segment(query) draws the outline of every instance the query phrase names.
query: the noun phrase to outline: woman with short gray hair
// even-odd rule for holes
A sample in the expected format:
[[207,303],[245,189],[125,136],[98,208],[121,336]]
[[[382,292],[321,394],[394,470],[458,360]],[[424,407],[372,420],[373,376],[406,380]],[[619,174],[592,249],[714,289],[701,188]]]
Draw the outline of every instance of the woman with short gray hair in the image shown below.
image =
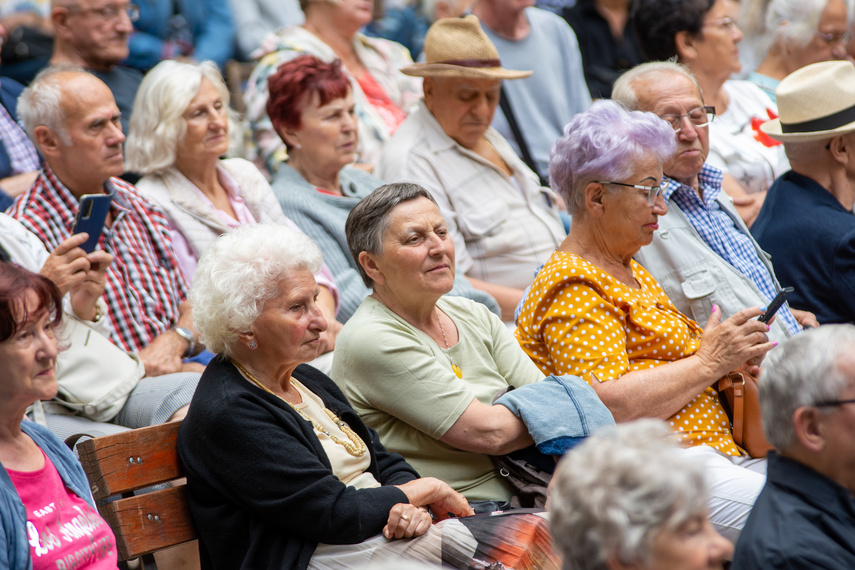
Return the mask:
[[615,430],[601,430],[566,455],[559,464],[550,491],[553,540],[564,555],[564,570],[615,570],[632,568],[642,570],[705,570],[720,569],[733,552],[732,544],[714,530],[707,517],[707,498],[701,467],[679,453],[677,443],[663,422],[656,420],[640,420],[620,425]]
[[764,91],[776,103],[775,90],[782,79],[791,73],[807,65],[818,62],[845,59],[847,55],[846,45],[849,37],[850,0],[771,0],[766,8],[765,21],[766,36],[758,44],[761,62],[748,78]]

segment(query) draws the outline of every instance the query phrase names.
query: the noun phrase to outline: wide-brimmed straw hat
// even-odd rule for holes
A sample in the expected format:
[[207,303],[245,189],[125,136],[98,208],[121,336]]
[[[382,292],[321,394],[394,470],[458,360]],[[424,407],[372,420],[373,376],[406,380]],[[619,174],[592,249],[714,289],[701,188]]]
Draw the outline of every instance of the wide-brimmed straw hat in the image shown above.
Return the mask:
[[424,77],[465,77],[491,79],[516,79],[531,76],[531,71],[510,70],[502,68],[498,52],[493,44],[481,28],[478,18],[472,14],[462,18],[446,18],[436,21],[429,29],[425,37],[424,48],[426,62],[406,66],[400,70],[406,75]]
[[802,142],[826,139],[839,135],[855,131],[855,65],[847,61],[828,61],[808,65],[792,73],[783,79],[776,90],[779,118],[765,123],[761,126],[761,130],[776,140],[787,142]]

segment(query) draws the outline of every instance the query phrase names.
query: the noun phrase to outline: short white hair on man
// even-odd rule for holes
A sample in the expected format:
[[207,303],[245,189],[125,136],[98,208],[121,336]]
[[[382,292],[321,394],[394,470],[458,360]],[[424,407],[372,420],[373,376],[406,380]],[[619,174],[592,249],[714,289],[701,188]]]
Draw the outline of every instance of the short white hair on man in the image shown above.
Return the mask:
[[186,134],[186,124],[183,115],[198,92],[203,78],[207,78],[215,87],[225,106],[230,127],[235,126],[235,113],[229,106],[230,94],[215,62],[189,63],[167,60],[159,63],[146,74],[137,91],[129,124],[129,131],[125,147],[125,163],[128,170],[145,175],[160,172],[174,165],[177,146]]
[[668,61],[653,61],[640,64],[623,73],[615,82],[612,92],[612,99],[622,104],[630,110],[642,110],[639,106],[639,98],[636,91],[637,83],[642,79],[651,75],[674,74],[685,76],[695,85],[702,100],[703,96],[701,88],[695,76],[685,65],[670,60]]
[[299,270],[307,270],[312,273],[318,272],[322,264],[322,254],[316,244],[305,234],[278,224],[259,224],[242,226],[218,238],[201,256],[194,276],[190,295],[196,328],[209,351],[230,355],[238,340],[238,335],[248,330],[258,317],[266,302],[282,293],[282,282]]
[[18,99],[16,111],[31,141],[37,145],[35,137],[35,129],[39,126],[45,126],[58,136],[65,146],[71,146],[71,140],[64,125],[64,115],[62,107],[62,90],[60,74],[77,73],[90,74],[83,67],[63,64],[62,65],[48,66],[39,73],[22,93]]
[[[764,429],[767,439],[777,450],[786,451],[796,443],[796,434],[793,422],[794,413],[798,408],[838,399],[851,380],[846,378],[838,368],[838,359],[842,356],[855,352],[855,326],[848,324],[828,325],[808,330],[787,340],[765,358],[759,380],[759,393]],[[829,414],[835,412],[835,407],[819,407],[820,411]]]
[[607,560],[613,559],[628,565],[640,562],[649,568],[652,555],[652,543],[659,531],[676,529],[700,514],[707,516],[707,498],[701,468],[680,454],[676,437],[661,420],[643,419],[601,430],[565,455],[557,467],[551,490],[551,525],[553,540],[562,552],[565,570],[608,570]]

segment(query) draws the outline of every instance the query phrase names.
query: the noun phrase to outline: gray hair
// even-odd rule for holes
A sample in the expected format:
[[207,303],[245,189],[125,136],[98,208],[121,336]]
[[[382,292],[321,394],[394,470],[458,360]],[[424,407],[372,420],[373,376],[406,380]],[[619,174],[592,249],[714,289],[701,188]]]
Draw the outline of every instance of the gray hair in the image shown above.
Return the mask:
[[62,64],[48,66],[41,71],[21,94],[18,100],[16,111],[30,139],[36,144],[35,129],[39,126],[45,126],[57,135],[65,146],[71,146],[71,140],[64,124],[64,115],[62,107],[62,83],[58,75],[68,73],[91,74],[80,66]]
[[207,78],[215,87],[226,108],[230,131],[234,133],[236,114],[229,106],[230,94],[215,62],[189,63],[167,60],[159,63],[146,74],[137,91],[130,120],[128,137],[125,144],[126,168],[144,175],[161,172],[175,163],[177,146],[186,134],[186,123],[182,115],[198,92],[203,78]]
[[[797,442],[793,422],[793,415],[797,409],[838,398],[849,382],[840,371],[837,362],[842,355],[855,353],[855,326],[848,324],[822,326],[806,331],[786,341],[768,355],[763,364],[759,381],[759,397],[761,406],[764,430],[768,441],[778,450],[785,451]],[[818,408],[823,412],[832,413],[834,408]]]
[[345,232],[349,250],[366,287],[372,288],[373,282],[359,261],[359,254],[364,251],[376,255],[382,254],[382,239],[388,227],[389,213],[399,204],[422,197],[426,198],[435,204],[435,200],[428,191],[418,184],[401,182],[389,184],[379,187],[357,204],[351,211],[346,221]]
[[649,567],[652,556],[652,542],[659,531],[677,529],[694,517],[707,512],[706,491],[700,466],[681,456],[676,438],[661,420],[643,419],[601,430],[565,455],[557,467],[551,490],[551,523],[553,540],[564,555],[564,570],[607,570],[607,559],[615,559],[627,565],[639,562]]
[[316,244],[305,234],[278,224],[258,224],[242,226],[218,238],[201,256],[194,276],[189,298],[193,305],[195,326],[207,348],[213,352],[221,352],[227,356],[231,354],[241,332],[246,332],[258,317],[266,302],[280,294],[281,281],[299,270],[320,271],[323,256]]
[[612,92],[612,99],[621,103],[630,110],[650,110],[640,108],[636,87],[636,83],[649,75],[664,74],[668,73],[682,75],[689,79],[696,87],[703,101],[703,94],[700,86],[695,76],[685,65],[670,60],[668,61],[653,61],[637,65],[620,76],[615,83]]
[[[830,0],[771,0],[766,10],[765,26],[767,32],[761,43],[761,47],[765,53],[776,41],[791,45],[799,49],[805,48],[812,40],[818,30],[818,26],[822,13]],[[851,0],[843,0],[847,7],[847,13],[851,13]]]

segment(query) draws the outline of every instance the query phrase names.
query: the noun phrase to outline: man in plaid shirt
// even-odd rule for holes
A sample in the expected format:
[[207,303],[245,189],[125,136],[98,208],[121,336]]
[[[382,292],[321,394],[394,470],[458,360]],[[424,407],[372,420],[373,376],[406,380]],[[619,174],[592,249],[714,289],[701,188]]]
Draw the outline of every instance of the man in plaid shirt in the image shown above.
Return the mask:
[[23,93],[18,109],[28,133],[42,153],[45,165],[32,187],[17,199],[9,213],[40,238],[50,252],[71,235],[82,195],[110,193],[112,201],[104,230],[99,240],[99,247],[113,256],[113,262],[107,272],[104,296],[108,309],[106,317],[112,327],[111,339],[123,349],[139,353],[149,377],[187,370],[198,370],[199,364],[182,364],[183,357],[189,356],[196,342],[192,327],[192,308],[186,299],[187,286],[175,259],[166,219],[163,213],[132,186],[115,177],[124,171],[122,144],[125,140],[120,121],[121,115],[110,90],[102,81],[85,71],[57,68],[41,74]]

